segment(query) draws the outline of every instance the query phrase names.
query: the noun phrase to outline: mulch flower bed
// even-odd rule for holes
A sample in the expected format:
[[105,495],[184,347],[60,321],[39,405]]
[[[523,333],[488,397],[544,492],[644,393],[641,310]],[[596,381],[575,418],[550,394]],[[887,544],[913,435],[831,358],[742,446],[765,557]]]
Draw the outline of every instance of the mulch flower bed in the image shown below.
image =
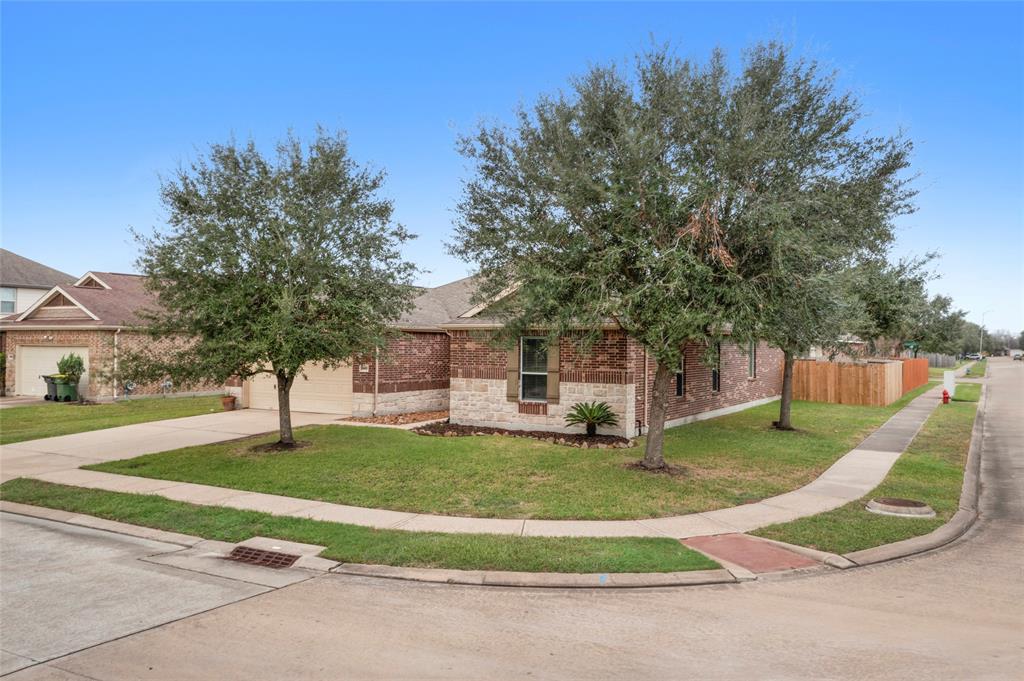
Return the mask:
[[411,431],[421,435],[451,437],[494,435],[535,439],[555,444],[573,447],[605,449],[614,448],[627,448],[633,445],[630,440],[621,436],[599,435],[589,437],[584,434],[514,430],[490,427],[453,424],[445,422],[424,425]]
[[380,415],[373,417],[353,417],[340,420],[366,423],[392,425],[401,425],[448,418],[449,414],[448,410],[441,410],[439,411],[430,411],[399,414]]

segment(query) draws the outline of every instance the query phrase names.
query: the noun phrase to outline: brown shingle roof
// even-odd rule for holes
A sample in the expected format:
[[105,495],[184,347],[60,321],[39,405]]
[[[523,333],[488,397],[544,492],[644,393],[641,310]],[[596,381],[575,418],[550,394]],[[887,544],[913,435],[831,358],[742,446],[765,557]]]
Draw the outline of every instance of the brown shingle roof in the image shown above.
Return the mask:
[[60,289],[98,319],[86,318],[69,319],[63,318],[34,318],[31,314],[22,321],[16,321],[19,315],[6,317],[0,320],[0,326],[7,328],[22,326],[44,326],[57,328],[69,326],[136,326],[145,323],[138,312],[155,305],[155,299],[144,287],[144,277],[138,275],[102,272],[93,272],[92,274],[107,285],[110,289],[67,285],[61,285]]
[[141,275],[99,272],[91,272],[111,289],[106,289],[83,287],[62,287],[79,303],[99,318],[99,323],[104,325],[135,326],[145,323],[138,313],[142,310],[156,306],[156,299],[144,287],[145,278]]
[[[109,289],[64,285],[60,288],[99,319],[35,319],[29,317],[19,323],[14,316],[0,319],[0,326],[8,328],[21,325],[43,325],[58,328],[62,326],[132,326],[144,324],[139,311],[157,306],[156,299],[144,287],[145,278],[140,275],[91,271],[93,275],[110,287]],[[414,301],[415,308],[400,319],[396,325],[400,328],[411,329],[440,329],[441,325],[449,322],[472,307],[470,300],[475,288],[475,278],[468,277],[444,285],[423,290]]]
[[49,289],[57,285],[69,285],[75,282],[75,278],[70,275],[5,249],[0,248],[0,286],[30,288]]

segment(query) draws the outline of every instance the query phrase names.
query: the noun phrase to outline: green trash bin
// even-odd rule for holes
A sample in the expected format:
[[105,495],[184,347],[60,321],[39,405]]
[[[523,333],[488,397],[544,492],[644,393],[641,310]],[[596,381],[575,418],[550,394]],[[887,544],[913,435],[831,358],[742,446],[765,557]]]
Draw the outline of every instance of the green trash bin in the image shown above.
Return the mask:
[[77,382],[73,384],[63,375],[58,374],[53,376],[56,389],[56,401],[70,402],[78,400]]

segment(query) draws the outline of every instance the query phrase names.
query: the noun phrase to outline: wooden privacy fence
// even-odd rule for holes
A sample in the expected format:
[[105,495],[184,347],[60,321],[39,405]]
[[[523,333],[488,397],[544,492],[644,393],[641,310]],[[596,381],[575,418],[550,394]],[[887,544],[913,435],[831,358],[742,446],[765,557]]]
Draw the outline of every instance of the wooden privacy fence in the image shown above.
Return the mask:
[[[884,406],[893,402],[903,395],[903,367],[901,361],[835,362],[812,360],[797,360],[794,365],[793,376],[793,399],[855,405]],[[927,362],[924,373],[927,379]]]
[[914,389],[927,383],[929,379],[929,358],[919,358],[915,359],[902,359],[902,393],[905,394]]

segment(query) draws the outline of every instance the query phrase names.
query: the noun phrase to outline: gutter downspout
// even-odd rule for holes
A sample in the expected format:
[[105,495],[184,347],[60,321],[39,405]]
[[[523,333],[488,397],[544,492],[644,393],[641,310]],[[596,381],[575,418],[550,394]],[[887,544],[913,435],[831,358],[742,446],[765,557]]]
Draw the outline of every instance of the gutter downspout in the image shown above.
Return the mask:
[[643,427],[647,427],[649,420],[649,399],[648,378],[649,374],[648,355],[646,348],[644,348],[644,375],[643,379],[644,395],[644,406],[645,404]]
[[377,413],[378,389],[379,385],[379,360],[380,356],[379,347],[375,349],[374,366],[374,386],[373,390],[371,416],[375,417]]
[[121,329],[120,327],[115,330],[113,340],[113,375],[112,379],[113,389],[113,399],[117,401],[118,391],[117,377],[118,375],[118,340]]

